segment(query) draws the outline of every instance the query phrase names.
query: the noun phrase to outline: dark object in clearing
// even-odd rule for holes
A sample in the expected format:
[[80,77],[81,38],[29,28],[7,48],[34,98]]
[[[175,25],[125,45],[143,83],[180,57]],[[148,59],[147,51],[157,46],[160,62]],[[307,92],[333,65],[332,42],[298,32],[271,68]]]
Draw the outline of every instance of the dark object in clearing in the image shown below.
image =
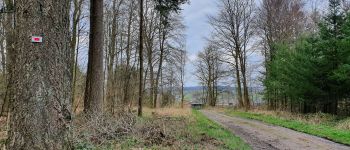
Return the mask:
[[202,109],[204,106],[204,104],[202,103],[191,103],[191,108],[196,109]]

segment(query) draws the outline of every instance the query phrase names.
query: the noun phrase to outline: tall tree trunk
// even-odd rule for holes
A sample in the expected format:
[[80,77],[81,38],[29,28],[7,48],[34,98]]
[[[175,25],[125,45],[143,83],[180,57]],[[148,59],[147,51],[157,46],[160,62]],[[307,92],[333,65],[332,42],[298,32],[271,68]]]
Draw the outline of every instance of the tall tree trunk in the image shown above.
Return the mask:
[[240,63],[242,76],[243,88],[243,100],[244,106],[246,110],[249,110],[251,106],[249,95],[249,92],[246,74],[246,61],[245,50],[243,50],[243,52],[239,55],[240,57]]
[[[110,39],[110,44],[109,42],[107,61],[108,59],[107,70],[107,88],[106,105],[105,103],[106,108],[106,112],[113,114],[114,112],[115,97],[115,93],[116,89],[114,88],[116,83],[115,82],[116,77],[116,73],[114,73],[114,64],[116,55],[116,48],[117,24],[117,16],[118,14],[116,8],[116,0],[114,0],[113,3],[113,12],[112,27],[109,39]],[[116,67],[115,67],[116,70],[118,68]]]
[[180,77],[181,83],[181,108],[184,108],[184,101],[185,97],[184,92],[184,87],[185,69],[186,57],[186,53],[187,52],[183,51],[181,53],[181,73]]
[[130,93],[129,91],[131,76],[132,76],[130,72],[131,67],[130,63],[131,59],[131,39],[132,33],[131,29],[133,17],[133,7],[134,5],[133,0],[131,4],[130,3],[131,8],[129,12],[128,28],[127,33],[127,40],[126,57],[126,67],[125,78],[126,76],[124,87],[124,103],[130,102],[129,103],[129,105],[131,108],[130,103],[132,100],[131,101],[129,94]]
[[236,73],[237,90],[238,102],[239,103],[238,106],[240,107],[244,107],[244,105],[242,97],[241,81],[239,66],[238,56],[235,56],[235,63],[236,61],[235,67],[236,71],[235,69]]
[[72,89],[73,89],[72,93],[72,104],[74,103],[75,95],[76,76],[76,69],[77,63],[76,58],[75,60],[77,54],[76,50],[78,50],[78,47],[77,47],[79,40],[79,24],[81,17],[81,11],[83,0],[74,0],[74,6],[72,28],[72,32],[70,44],[72,65],[73,78]]
[[[73,92],[72,93],[72,103],[73,101],[72,105],[74,108],[73,107],[73,112],[76,113],[78,107],[79,107],[81,101],[79,98],[77,102],[76,101],[76,106],[74,107],[75,98],[77,87],[76,89],[77,77],[77,71],[79,70],[78,67],[78,63],[74,63],[73,82],[72,87]],[[79,42],[78,42],[75,50],[76,51],[75,54],[74,62],[78,62],[79,48]],[[78,35],[77,40],[79,41],[80,40],[80,36],[79,36],[81,31],[79,29],[78,31]],[[78,28],[80,27],[78,24]]]
[[103,31],[103,0],[91,0],[90,21],[90,33],[89,52],[87,76],[85,92],[84,103],[84,109],[85,113],[90,114],[101,113],[103,109],[103,74],[104,70],[103,65],[103,38],[104,40]]
[[164,57],[164,46],[166,38],[166,33],[165,29],[160,29],[163,31],[159,33],[161,34],[160,50],[160,55],[158,67],[157,77],[156,77],[154,93],[155,96],[154,97],[153,104],[155,105],[152,107],[156,108],[157,101],[158,95],[158,88],[160,77],[162,70],[163,63]]
[[[0,47],[1,63],[2,73],[5,79],[6,79],[6,63],[5,46],[4,41],[5,43],[5,36],[1,36],[0,39]],[[0,17],[0,34],[1,34],[5,35],[5,31],[6,21],[5,19]]]
[[[14,59],[10,61],[13,68],[12,77],[15,82],[11,82],[11,106],[10,129],[7,145],[7,149],[13,150],[22,149],[45,149],[49,150],[66,149],[72,149],[70,140],[71,110],[71,83],[72,79],[70,49],[69,46],[69,0],[45,0],[40,3],[35,0],[28,0],[24,1],[17,1],[16,12],[16,27],[15,42],[13,52]],[[27,35],[42,35],[44,38],[43,43],[31,43],[30,39]]]
[[[5,40],[4,38],[0,38],[0,47],[1,63],[2,73],[3,77],[7,78],[6,77],[6,61],[5,48],[3,44]],[[0,21],[2,21],[1,19]]]
[[184,108],[184,97],[185,99],[184,90],[184,84],[182,80],[181,83],[182,81],[181,86],[181,108]]
[[[4,27],[5,29],[6,49],[6,60],[7,66],[6,64],[7,74],[6,73],[7,81],[7,87],[4,98],[4,101],[1,107],[1,112],[0,114],[1,116],[8,113],[9,109],[9,106],[10,102],[9,98],[11,95],[12,94],[10,89],[12,84],[11,82],[13,81],[12,76],[12,69],[13,71],[12,62],[10,61],[15,61],[14,56],[14,17],[13,13],[7,13],[6,15],[6,19]],[[16,9],[12,0],[5,0],[5,4],[7,9],[7,11],[13,11]]]
[[143,16],[143,5],[144,1],[142,0],[140,0],[140,12],[139,17],[140,17],[139,34],[139,66],[140,64],[139,71],[139,89],[138,106],[138,116],[142,116],[142,111],[143,93],[143,23],[144,25]]
[[248,89],[246,76],[245,73],[242,73],[243,81],[244,99],[244,105],[246,110],[249,110],[251,106],[250,98],[249,97],[249,93]]
[[155,86],[154,72],[153,61],[153,39],[152,37],[148,37],[147,39],[147,43],[146,47],[147,51],[148,67],[149,68],[150,76],[149,75],[150,79],[150,99],[152,102],[153,109],[154,108],[156,108],[156,104],[154,102],[156,101],[154,101],[155,90],[156,87]]

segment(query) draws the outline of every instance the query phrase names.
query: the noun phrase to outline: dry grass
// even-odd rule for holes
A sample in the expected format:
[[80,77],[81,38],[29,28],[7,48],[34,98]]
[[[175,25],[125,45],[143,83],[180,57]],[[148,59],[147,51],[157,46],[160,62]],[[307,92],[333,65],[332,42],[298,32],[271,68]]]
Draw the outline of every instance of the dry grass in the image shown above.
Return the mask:
[[[167,108],[160,108],[156,109],[144,108],[144,117],[136,117],[136,111],[133,111],[134,113],[121,112],[114,116],[103,115],[95,116],[84,116],[80,114],[75,117],[73,121],[73,143],[75,149],[144,149],[170,149],[174,150],[183,149],[216,149],[222,146],[218,140],[209,137],[203,133],[198,133],[191,128],[188,127],[192,126],[196,126],[196,119],[193,118],[192,111],[189,107],[184,108],[176,107],[169,107]],[[0,140],[3,136],[6,140],[6,135],[1,134],[7,132],[0,132]]]
[[348,119],[345,119],[339,122],[336,126],[339,130],[340,129],[350,130],[350,118],[346,118]]
[[[193,136],[193,131],[189,130],[188,126],[194,123],[192,116],[192,112],[190,108],[172,108],[160,108],[156,109],[144,108],[144,117],[138,117],[134,114],[129,114],[126,118],[123,114],[116,116],[98,116],[91,119],[81,116],[74,121],[74,141],[76,149],[133,149],[137,148],[142,149],[197,149],[199,146],[201,150],[206,148],[204,147],[211,147],[215,150],[215,144],[216,140],[209,139],[204,135]],[[135,118],[131,120],[127,118]]]
[[170,107],[166,108],[160,108],[156,109],[144,108],[144,117],[140,118],[139,119],[134,128],[133,132],[124,142],[120,142],[116,148],[117,149],[133,149],[131,148],[150,149],[175,150],[186,149],[190,150],[195,149],[217,149],[222,146],[217,140],[209,137],[203,133],[197,133],[198,131],[193,131],[193,126],[196,126],[197,119],[193,118],[192,111],[189,107],[185,108],[175,107]]
[[[340,118],[334,115],[322,113],[303,114],[297,113],[292,113],[284,111],[269,111],[265,109],[254,109],[249,111],[257,114],[268,115],[278,117],[283,119],[294,120],[298,121],[315,125],[323,124],[331,126],[333,126],[338,129],[350,130],[350,118]],[[220,112],[224,112],[228,109],[226,108],[211,108],[213,109]],[[245,111],[243,110],[237,110],[240,111]]]
[[327,124],[333,122],[337,120],[337,117],[333,115],[322,113],[304,114],[296,113],[292,113],[284,111],[270,111],[258,109],[255,109],[250,111],[259,114],[275,116],[281,118],[285,119],[289,119],[307,123],[314,124],[314,125],[326,123]]
[[144,108],[144,112],[145,116],[153,116],[168,117],[189,117],[191,114],[191,109],[188,107],[184,108],[176,107],[168,107],[166,108],[160,108],[154,109],[148,108]]
[[136,118],[133,114],[127,113],[121,113],[114,116],[102,115],[87,116],[81,115],[76,118],[73,123],[73,140],[75,149],[82,149],[101,148],[105,148],[109,149],[113,144],[113,143],[119,139],[132,133],[136,122]]

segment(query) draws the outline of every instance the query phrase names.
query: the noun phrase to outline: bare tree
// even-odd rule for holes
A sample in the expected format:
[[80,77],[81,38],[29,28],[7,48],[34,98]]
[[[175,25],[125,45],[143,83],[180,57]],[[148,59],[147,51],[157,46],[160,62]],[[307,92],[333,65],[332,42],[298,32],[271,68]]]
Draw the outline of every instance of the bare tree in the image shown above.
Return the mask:
[[117,20],[119,17],[121,9],[122,3],[123,5],[123,0],[113,0],[112,5],[111,14],[110,14],[112,19],[110,23],[111,25],[110,33],[108,35],[108,43],[106,55],[107,55],[106,61],[107,63],[107,79],[106,108],[106,112],[111,113],[109,114],[114,114],[114,109],[116,102],[116,95],[115,93],[116,89],[117,75],[116,71],[118,68],[117,64],[118,62],[116,60],[118,55],[117,46],[117,41],[118,33],[121,34],[119,29],[121,26]]
[[222,63],[220,60],[218,48],[214,45],[210,44],[205,48],[204,52],[200,52],[198,55],[198,59],[196,65],[196,75],[201,82],[205,88],[206,102],[209,102],[210,107],[211,106],[216,106],[216,104],[218,97],[218,83],[223,72]]
[[74,103],[75,95],[75,89],[74,91],[76,84],[76,71],[78,64],[76,59],[78,54],[77,49],[78,51],[78,47],[77,45],[79,41],[79,35],[80,37],[79,30],[79,24],[82,18],[81,15],[83,10],[82,9],[83,4],[84,0],[74,0],[73,3],[73,8],[72,23],[71,40],[70,42],[72,66],[73,77],[72,88],[73,88],[72,95],[72,103]]
[[132,54],[132,46],[133,48],[132,41],[132,34],[133,30],[132,27],[134,18],[137,18],[135,17],[134,16],[134,11],[136,10],[135,6],[136,6],[134,1],[131,1],[129,5],[129,9],[127,23],[128,21],[127,28],[127,37],[126,56],[126,66],[125,75],[124,94],[124,103],[130,102],[129,103],[129,108],[130,110],[132,100],[130,98],[130,85],[132,77],[132,64],[131,60]]
[[[70,137],[71,113],[71,83],[72,79],[71,62],[69,43],[69,0],[63,0],[59,1],[53,0],[45,0],[40,3],[35,0],[29,0],[25,1],[17,1],[15,15],[17,16],[16,20],[14,44],[13,55],[10,62],[13,70],[11,75],[13,79],[10,88],[11,94],[10,98],[11,104],[10,128],[7,146],[7,149],[71,149]],[[42,43],[32,43],[28,35],[40,35],[44,38]]]
[[257,30],[263,40],[262,44],[264,45],[266,59],[269,60],[273,59],[274,51],[274,44],[286,42],[293,42],[305,29],[305,15],[303,11],[304,3],[300,0],[263,0],[258,13]]
[[[241,1],[243,0],[221,0],[219,5],[220,11],[217,16],[209,16],[210,23],[214,29],[214,35],[215,40],[211,40],[219,47],[224,50],[223,53],[226,56],[223,61],[231,64],[234,69],[236,74],[235,77],[237,85],[238,105],[247,109],[251,108],[250,107],[250,102],[248,90],[248,85],[246,76],[247,58],[247,53],[249,46],[249,41],[252,37],[252,31],[251,27],[253,19],[253,11],[255,4],[253,0]],[[243,86],[243,92],[242,89],[242,84]]]
[[154,63],[157,61],[157,55],[158,49],[156,48],[157,44],[156,42],[157,36],[157,29],[159,25],[159,23],[157,20],[157,14],[153,7],[154,3],[150,1],[146,3],[146,14],[144,18],[145,18],[145,46],[147,54],[147,60],[149,75],[149,85],[150,83],[149,92],[150,100],[152,101],[152,105],[154,109],[156,106],[156,89],[157,87],[155,79],[155,65],[158,63]]

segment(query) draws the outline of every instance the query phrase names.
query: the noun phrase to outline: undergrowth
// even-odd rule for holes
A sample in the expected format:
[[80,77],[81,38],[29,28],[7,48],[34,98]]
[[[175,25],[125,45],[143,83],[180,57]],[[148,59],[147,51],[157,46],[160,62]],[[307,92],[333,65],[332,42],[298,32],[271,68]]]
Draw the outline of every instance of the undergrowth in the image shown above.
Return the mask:
[[155,110],[149,109],[145,109],[145,113],[144,117],[137,117],[131,113],[122,113],[115,116],[106,116],[102,115],[97,117],[90,118],[92,117],[79,116],[79,118],[74,121],[74,148],[80,150],[91,150],[136,149],[148,149],[165,150],[169,149],[174,150],[199,150],[206,149],[210,150],[225,149],[250,149],[243,141],[236,137],[230,132],[213,122],[208,120],[204,115],[197,111],[192,111],[189,109],[159,109]]

